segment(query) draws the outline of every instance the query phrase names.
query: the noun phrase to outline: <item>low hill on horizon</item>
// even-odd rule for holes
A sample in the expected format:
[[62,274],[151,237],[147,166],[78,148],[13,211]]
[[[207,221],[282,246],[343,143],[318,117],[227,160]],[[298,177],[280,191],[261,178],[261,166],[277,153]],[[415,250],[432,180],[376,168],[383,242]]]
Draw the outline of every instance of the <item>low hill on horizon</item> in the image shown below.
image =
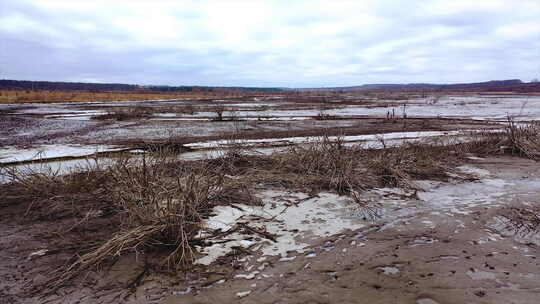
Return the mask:
[[165,86],[153,85],[147,86],[130,84],[108,83],[53,82],[51,81],[35,81],[0,79],[0,90],[39,90],[62,91],[127,92],[165,92],[170,93],[181,92],[223,92],[227,91],[250,92],[273,93],[292,91],[317,91],[321,92],[344,91],[445,91],[494,92],[518,92],[522,93],[533,92],[540,92],[540,82],[532,82],[526,83],[518,79],[502,80],[493,80],[484,82],[468,83],[443,84],[421,83],[395,84],[366,84],[357,86],[306,88],[251,87],[231,87],[209,86]]

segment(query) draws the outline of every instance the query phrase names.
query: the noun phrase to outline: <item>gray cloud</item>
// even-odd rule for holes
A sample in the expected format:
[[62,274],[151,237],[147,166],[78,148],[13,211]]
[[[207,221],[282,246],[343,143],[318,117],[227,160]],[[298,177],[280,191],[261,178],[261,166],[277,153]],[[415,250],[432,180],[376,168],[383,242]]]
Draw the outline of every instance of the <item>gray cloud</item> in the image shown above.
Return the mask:
[[42,80],[89,81],[179,85],[276,86],[296,87],[354,85],[365,83],[416,82],[462,82],[512,78],[530,79],[540,77],[540,5],[537,0],[417,1],[241,1],[69,1],[7,0],[0,3],[0,78]]

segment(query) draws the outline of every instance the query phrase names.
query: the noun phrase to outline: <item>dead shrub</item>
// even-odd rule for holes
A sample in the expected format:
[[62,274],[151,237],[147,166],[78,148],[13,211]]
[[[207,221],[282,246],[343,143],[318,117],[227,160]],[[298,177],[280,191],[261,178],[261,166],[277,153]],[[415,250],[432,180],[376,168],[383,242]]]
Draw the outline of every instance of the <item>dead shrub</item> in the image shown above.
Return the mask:
[[99,120],[114,120],[121,121],[139,119],[143,119],[151,117],[157,110],[151,107],[137,106],[131,107],[122,107],[110,109],[107,114],[93,116],[92,119]]
[[135,252],[142,253],[164,248],[168,253],[162,263],[169,267],[176,268],[187,265],[192,261],[194,254],[189,241],[198,233],[202,222],[202,218],[212,207],[212,201],[218,197],[224,186],[223,177],[209,172],[205,168],[188,166],[184,163],[170,162],[163,159],[159,159],[134,165],[128,161],[119,162],[111,167],[110,171],[113,178],[115,187],[110,194],[119,210],[120,224],[119,230],[112,235],[110,239],[91,251],[83,255],[62,274],[60,281],[64,281],[83,270],[99,266],[116,256],[120,256],[128,252]]
[[289,184],[308,186],[314,191],[329,190],[335,191],[341,194],[349,194],[353,191],[361,191],[376,187],[399,187],[417,189],[414,179],[447,179],[446,172],[450,171],[454,164],[459,163],[462,153],[453,143],[411,143],[406,142],[399,146],[380,149],[365,149],[359,146],[345,146],[343,141],[339,136],[336,140],[332,140],[328,137],[324,137],[319,141],[313,144],[293,147],[288,151],[277,156],[278,162],[273,172],[277,173],[282,179],[287,180],[287,174],[293,174],[288,178]]
[[184,105],[177,105],[167,108],[166,109],[167,112],[177,113],[182,114],[186,114],[193,115],[199,112],[199,108],[195,106],[192,104],[186,104]]
[[220,104],[213,106],[210,109],[210,111],[215,113],[217,115],[212,119],[215,121],[223,121],[224,119],[223,115],[226,110],[227,110],[225,106]]
[[323,136],[316,142],[312,144],[293,146],[287,152],[277,155],[278,160],[276,166],[276,170],[285,173],[292,173],[298,176],[293,183],[300,183],[310,187],[314,190],[334,190],[341,194],[347,193],[353,188],[363,188],[366,182],[362,173],[362,169],[358,164],[359,156],[365,152],[359,149],[345,147],[341,136],[332,141],[328,136]]
[[[198,233],[204,218],[216,204],[249,203],[256,200],[250,190],[237,180],[225,176],[224,171],[207,162],[190,162],[180,161],[172,154],[155,155],[151,158],[120,158],[108,166],[88,171],[62,175],[53,172],[31,173],[20,171],[12,171],[12,183],[0,185],[2,197],[8,197],[13,204],[27,202],[30,215],[39,211],[52,216],[58,216],[58,210],[62,210],[66,216],[74,217],[76,223],[82,223],[100,225],[91,214],[102,214],[111,209],[115,211],[107,214],[112,218],[113,225],[108,224],[109,234],[101,240],[92,240],[93,246],[88,246],[87,240],[78,239],[73,246],[79,245],[81,249],[77,251],[72,264],[68,268],[58,270],[56,274],[44,287],[54,289],[59,288],[84,271],[94,269],[108,263],[125,254],[138,254],[155,253],[163,257],[158,266],[176,269],[190,265],[195,256],[192,241]],[[74,229],[71,221],[68,227],[59,227],[58,233],[66,233]]]
[[536,160],[540,159],[540,126],[537,122],[521,123],[517,123],[510,117],[508,117],[505,129],[500,132],[475,132],[469,136],[473,139],[462,145],[468,152],[482,154],[508,154],[521,156]]
[[506,226],[503,228],[514,231],[519,235],[527,235],[531,233],[536,233],[540,232],[540,207],[525,208],[527,207],[510,207],[502,209],[499,213],[499,216],[503,218]]
[[111,201],[108,195],[112,178],[97,160],[87,162],[71,170],[69,174],[63,174],[46,166],[41,170],[35,170],[30,167],[3,167],[3,174],[10,183],[1,185],[2,189],[0,198],[5,205],[23,202],[29,203],[25,214],[35,218],[53,219],[68,216],[80,217],[93,210],[104,209],[110,209]]
[[188,266],[197,255],[193,248],[204,219],[215,205],[240,203],[247,204],[261,204],[251,191],[257,187],[279,186],[308,189],[312,192],[327,190],[350,196],[367,216],[373,218],[379,215],[378,207],[362,197],[362,191],[375,187],[397,187],[417,189],[414,179],[445,179],[454,166],[460,163],[465,154],[486,143],[492,147],[510,143],[525,155],[533,155],[536,148],[536,129],[522,129],[513,125],[511,133],[486,133],[489,137],[478,136],[478,141],[472,144],[445,141],[434,142],[404,143],[400,146],[388,147],[383,143],[383,149],[366,149],[359,146],[347,146],[341,137],[324,136],[312,143],[289,147],[287,151],[267,156],[247,153],[245,144],[240,141],[231,142],[230,149],[218,158],[195,161],[179,161],[175,153],[154,153],[152,157],[132,158],[121,158],[109,166],[63,175],[56,173],[27,173],[11,171],[13,182],[0,186],[1,200],[15,203],[23,201],[28,203],[30,213],[42,210],[52,216],[60,212],[86,222],[93,221],[88,212],[105,212],[115,220],[109,235],[99,240],[92,246],[78,251],[69,267],[60,270],[49,283],[54,288],[58,288],[82,272],[104,265],[122,255],[157,253],[161,259],[160,266],[177,269]]
[[381,186],[390,187],[400,187],[416,189],[419,187],[414,183],[414,179],[444,179],[448,177],[447,172],[451,171],[452,164],[457,162],[460,154],[455,145],[440,143],[433,144],[406,142],[399,146],[376,150],[370,150],[366,156],[365,161],[369,169],[369,173],[376,178]]
[[531,159],[540,159],[540,126],[536,123],[519,124],[515,122],[508,116],[508,125],[506,129],[507,146],[511,153],[521,155]]

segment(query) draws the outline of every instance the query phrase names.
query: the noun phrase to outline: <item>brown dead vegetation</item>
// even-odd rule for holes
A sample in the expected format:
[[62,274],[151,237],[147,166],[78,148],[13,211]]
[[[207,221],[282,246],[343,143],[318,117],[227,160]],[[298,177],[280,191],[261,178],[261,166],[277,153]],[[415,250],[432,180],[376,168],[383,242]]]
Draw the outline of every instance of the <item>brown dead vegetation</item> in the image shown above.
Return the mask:
[[115,120],[119,121],[132,120],[136,120],[145,119],[150,117],[154,114],[156,110],[154,108],[150,107],[136,106],[138,107],[126,107],[109,109],[107,114],[93,116],[92,119],[97,120]]
[[473,140],[465,144],[470,152],[482,154],[507,154],[521,156],[536,160],[540,160],[540,125],[536,122],[517,124],[512,118],[508,117],[508,122],[506,128],[501,132],[481,132],[472,134]]
[[533,207],[513,207],[505,208],[499,211],[499,215],[502,219],[503,217],[506,227],[503,228],[514,231],[519,235],[523,236],[532,233],[540,233],[540,207],[535,206]]
[[[169,93],[147,92],[99,92],[77,91],[63,91],[31,90],[0,90],[0,103],[46,103],[69,102],[86,102],[109,101],[129,101],[152,100],[194,99],[199,98],[205,98],[214,97],[215,94],[202,92],[194,93]],[[242,94],[219,94],[220,98],[242,96]]]
[[[294,146],[287,151],[270,155],[247,155],[240,139],[228,146],[232,148],[218,158],[196,161],[179,161],[173,154],[161,152],[141,159],[121,158],[109,166],[93,165],[71,174],[39,173],[4,168],[13,181],[0,186],[1,207],[16,205],[24,207],[24,213],[30,220],[55,220],[66,218],[55,232],[72,242],[66,248],[76,248],[67,266],[60,267],[42,287],[50,292],[71,282],[82,273],[114,262],[121,256],[131,254],[142,255],[153,254],[160,257],[154,269],[186,269],[197,256],[194,246],[203,244],[205,240],[198,237],[204,221],[215,205],[222,204],[261,204],[254,194],[255,188],[282,187],[291,188],[315,194],[323,190],[351,196],[354,201],[367,208],[372,208],[362,198],[362,191],[376,187],[397,187],[418,190],[413,180],[424,179],[446,180],[453,167],[460,164],[469,153],[500,153],[507,152],[533,158],[537,157],[539,151],[537,126],[520,126],[510,123],[506,132],[477,134],[472,142],[462,143],[449,141],[414,143],[380,149],[367,149],[360,146],[348,146],[338,137],[336,141],[324,136],[314,144]],[[105,233],[80,233],[86,229]],[[67,235],[78,231],[77,237]],[[509,145],[512,149],[500,148]]]

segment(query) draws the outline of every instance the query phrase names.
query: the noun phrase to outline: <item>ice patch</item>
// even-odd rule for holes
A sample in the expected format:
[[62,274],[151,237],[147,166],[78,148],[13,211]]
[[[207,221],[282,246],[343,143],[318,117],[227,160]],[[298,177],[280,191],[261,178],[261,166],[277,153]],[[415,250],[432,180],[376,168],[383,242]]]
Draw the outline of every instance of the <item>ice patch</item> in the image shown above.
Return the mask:
[[252,291],[242,291],[244,292],[240,292],[236,293],[236,295],[238,298],[242,298],[248,296],[250,294],[251,294]]
[[385,267],[379,267],[376,269],[382,270],[385,275],[395,275],[399,274],[400,270],[398,269],[400,268],[387,266]]
[[240,279],[244,279],[249,280],[254,279],[259,272],[260,271],[254,271],[254,272],[247,274],[241,274],[235,275],[235,278]]
[[[207,220],[206,225],[211,230],[218,230],[224,231],[234,226],[237,222],[241,222],[250,227],[275,236],[275,242],[264,238],[257,241],[251,236],[251,240],[245,240],[245,235],[236,232],[225,237],[226,242],[219,238],[213,239],[214,243],[210,246],[198,248],[205,256],[195,262],[202,264],[209,264],[217,258],[226,254],[235,246],[246,247],[257,243],[257,248],[263,255],[277,255],[287,260],[288,252],[302,252],[316,239],[337,234],[347,229],[357,229],[365,226],[362,220],[350,216],[350,207],[347,201],[335,194],[321,193],[319,197],[309,198],[303,193],[290,193],[275,191],[264,191],[262,195],[264,206],[255,206],[237,205],[241,210],[228,206],[219,206],[214,209],[215,215]],[[294,199],[303,201],[297,204],[291,203]]]
[[490,175],[490,173],[489,171],[484,169],[478,168],[471,166],[465,165],[463,166],[457,167],[457,169],[464,173],[471,175],[472,175],[478,178],[482,178],[486,177]]
[[70,157],[80,157],[92,155],[97,153],[117,151],[122,149],[115,146],[105,145],[42,145],[36,148],[22,149],[14,147],[0,148],[0,163],[7,163],[39,160],[55,158]]
[[466,273],[471,279],[476,280],[495,280],[496,278],[496,273],[491,272],[479,271],[472,271],[470,270]]
[[417,194],[420,199],[441,210],[446,210],[452,213],[468,214],[470,209],[478,206],[495,205],[498,198],[506,194],[505,188],[514,184],[501,179],[483,179],[478,182],[474,182],[455,184],[446,184],[424,192],[418,192]]
[[[455,136],[465,134],[461,131],[422,131],[418,132],[402,132],[386,133],[365,135],[345,136],[340,137],[340,139],[346,142],[358,142],[362,141],[376,143],[380,143],[381,140],[410,139],[443,136]],[[289,137],[287,138],[250,139],[239,140],[243,146],[251,146],[264,144],[269,145],[287,145],[309,143],[320,141],[320,137]],[[232,143],[228,140],[216,140],[214,141],[198,142],[187,144],[184,146],[194,149],[202,149],[226,147]],[[335,136],[330,136],[328,140],[336,140],[339,138]]]

